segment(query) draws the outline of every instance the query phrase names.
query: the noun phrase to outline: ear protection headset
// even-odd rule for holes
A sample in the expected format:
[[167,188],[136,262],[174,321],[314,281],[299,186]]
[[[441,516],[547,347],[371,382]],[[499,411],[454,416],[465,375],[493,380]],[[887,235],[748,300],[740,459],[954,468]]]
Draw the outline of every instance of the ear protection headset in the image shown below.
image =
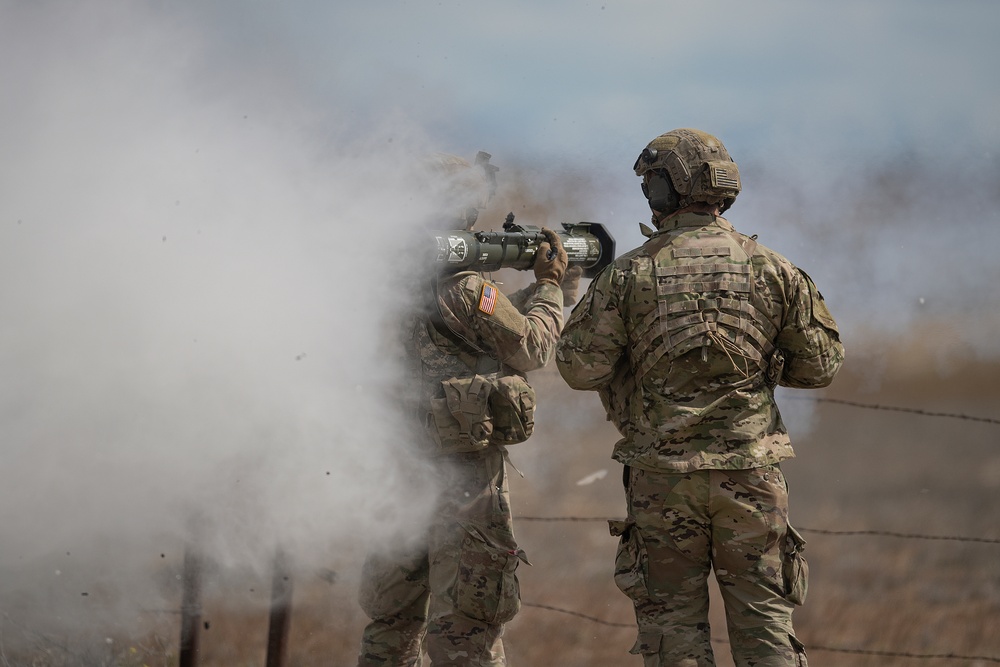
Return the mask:
[[678,194],[667,174],[662,170],[652,170],[647,173],[641,186],[643,194],[647,199],[651,210],[668,215],[680,207]]

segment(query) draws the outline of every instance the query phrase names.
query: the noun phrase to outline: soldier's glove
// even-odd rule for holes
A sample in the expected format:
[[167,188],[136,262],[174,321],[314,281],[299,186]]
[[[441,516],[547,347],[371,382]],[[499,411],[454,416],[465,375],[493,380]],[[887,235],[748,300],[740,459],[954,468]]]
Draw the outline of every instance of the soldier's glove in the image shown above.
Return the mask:
[[577,300],[580,282],[581,277],[583,273],[583,267],[576,265],[568,268],[561,284],[563,295],[563,305],[568,306],[573,305]]
[[568,264],[568,257],[559,237],[553,230],[544,227],[541,231],[546,240],[540,243],[533,266],[536,282],[541,283],[546,281],[559,287],[564,277]]

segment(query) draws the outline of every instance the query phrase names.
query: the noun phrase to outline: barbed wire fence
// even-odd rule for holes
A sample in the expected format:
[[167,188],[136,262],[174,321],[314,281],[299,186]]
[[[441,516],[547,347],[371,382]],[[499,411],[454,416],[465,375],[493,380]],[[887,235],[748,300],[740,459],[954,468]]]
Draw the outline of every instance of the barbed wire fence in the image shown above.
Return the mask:
[[[1000,657],[951,653],[929,653],[900,650],[881,650],[809,644],[810,652],[824,652],[872,657],[901,658],[915,660],[949,660],[962,661],[966,664],[1000,664]],[[796,526],[801,533],[840,537],[874,537],[906,540],[1000,545],[1000,538],[973,536],[921,534],[882,530],[843,530]],[[865,403],[854,401],[820,397],[792,396],[787,398],[842,405],[846,407],[880,411],[907,413],[933,418],[942,418],[1000,425],[1000,419],[973,416],[957,413],[930,411],[921,409]],[[635,629],[635,623],[610,621],[570,609],[529,601],[522,601],[523,606],[573,617],[610,628]],[[284,667],[288,658],[285,642],[288,635],[288,617],[283,617],[283,622],[273,633],[269,627],[268,667]],[[272,617],[275,610],[287,610],[291,595],[277,590],[290,585],[286,571],[276,564],[272,606]],[[516,516],[516,521],[529,522],[606,523],[611,517],[577,516]],[[159,613],[184,614],[186,609],[176,610],[155,610]],[[725,638],[712,638],[713,643],[724,645],[729,643]],[[199,621],[197,617],[187,623],[196,629]],[[193,667],[198,663],[191,652],[192,657],[187,663]],[[276,637],[279,650],[272,651],[272,642]],[[59,647],[69,655],[69,647]],[[10,664],[1,657],[0,664]],[[5,617],[6,622],[11,623],[12,619]],[[279,583],[279,575],[285,580]],[[186,624],[182,618],[182,628]]]
[[784,399],[843,405],[851,407],[881,411],[900,412],[921,415],[930,417],[947,418],[1000,425],[1000,419],[966,415],[959,413],[930,411],[921,409],[866,403],[841,399],[822,397],[798,396],[783,396]]
[[[920,653],[872,650],[851,648],[833,647],[809,644],[808,651],[815,651],[885,657],[901,657],[919,659],[942,659],[1000,663],[1000,658],[989,656],[977,656],[952,653]],[[635,623],[621,623],[607,621],[574,611],[552,606],[522,601],[522,605],[577,617],[610,627],[623,628],[635,628]],[[722,645],[728,645],[728,641],[721,638],[713,638],[711,642]]]
[[[920,659],[959,660],[977,662],[1000,663],[1000,657],[956,654],[957,653],[917,653],[902,651],[884,651],[809,644],[809,650],[814,651],[873,656]],[[872,536],[916,540],[961,542],[1000,545],[1000,539],[977,537],[929,535],[870,530],[859,531],[849,530],[837,530],[797,527],[800,532],[833,536]],[[522,601],[522,605],[576,617],[609,627],[624,628],[635,628],[635,623],[623,623],[609,621],[575,611],[554,606]],[[534,522],[608,522],[606,517],[548,517],[518,516],[515,520]],[[725,639],[712,639],[714,643],[729,644]]]
[[[937,535],[877,530],[839,530],[796,526],[801,533],[843,537],[865,536],[913,540],[936,541],[1000,545],[1000,538],[969,536]],[[809,644],[810,651],[881,657],[906,658],[917,660],[954,660],[969,663],[1000,663],[1000,657],[950,653],[920,653],[905,651],[874,650]],[[880,411],[908,413],[935,418],[944,418],[1000,425],[1000,419],[974,416],[959,413],[931,411],[921,409],[868,403],[823,397],[789,396],[792,400],[800,400],[841,405],[849,407]],[[635,628],[635,623],[612,622],[579,612],[550,605],[522,601],[522,605],[579,618],[608,627],[623,628]],[[597,522],[606,523],[611,517],[589,517],[567,516],[548,517],[532,516],[516,516],[516,521],[539,522],[575,522],[580,523]],[[713,643],[728,644],[727,639],[713,638]]]

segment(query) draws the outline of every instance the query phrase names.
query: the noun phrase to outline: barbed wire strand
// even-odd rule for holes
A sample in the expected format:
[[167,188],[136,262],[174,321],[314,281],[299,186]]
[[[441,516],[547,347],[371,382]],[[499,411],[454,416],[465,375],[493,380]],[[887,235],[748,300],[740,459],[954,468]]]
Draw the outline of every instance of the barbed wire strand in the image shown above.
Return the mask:
[[925,654],[906,652],[883,651],[873,650],[839,648],[811,645],[806,648],[810,651],[821,651],[887,657],[901,657],[917,659],[933,659],[956,660],[983,662],[1000,663],[1000,658],[991,656],[983,656],[965,655],[953,653],[935,654]]
[[995,544],[1000,544],[1000,539],[994,538],[958,536],[947,536],[904,533],[889,531],[863,530],[831,530],[811,528],[795,527],[802,532],[828,535],[847,536],[857,536],[861,535],[880,536],[908,539],[914,539],[936,541],[950,541]]
[[636,627],[635,623],[621,623],[606,621],[593,616],[570,610],[547,605],[522,601],[522,606],[532,607],[582,618],[605,626],[623,628],[630,628],[634,629]]
[[[890,537],[906,539],[914,539],[936,541],[949,541],[994,544],[1000,544],[1000,538],[930,535],[873,530],[832,530],[811,528],[795,526],[800,532],[840,536],[857,536],[861,535]],[[571,516],[553,517],[517,516],[515,520],[522,521],[553,522],[606,522],[610,520],[605,517],[575,517]]]
[[[933,417],[952,418],[1000,425],[1000,419],[971,416],[957,413],[935,412],[920,409],[864,403],[840,399],[805,396],[788,396],[794,400],[808,400],[816,402],[824,402],[868,409],[901,412]],[[797,527],[799,531],[828,535],[856,536],[860,535],[892,537],[906,539],[912,539],[1000,544],[1000,539],[977,537],[953,536],[943,536],[870,530],[833,530]],[[603,517],[538,517],[522,516],[516,518],[523,521],[548,521],[583,522],[608,521]]]
[[[974,656],[951,653],[935,654],[921,654],[909,652],[884,651],[811,645],[806,648],[810,651],[830,652],[887,657],[903,657],[917,659],[936,659],[980,661],[1000,663],[1000,658],[989,656]],[[620,623],[603,620],[593,616],[570,610],[552,606],[522,601],[522,606],[531,607],[573,616],[594,622],[604,626],[635,629],[636,625],[632,623]],[[721,638],[712,638],[713,643],[728,644],[728,640]]]
[[948,418],[1000,425],[1000,419],[994,418],[972,416],[958,413],[939,412],[913,408],[864,403],[850,400],[821,397],[791,395],[783,397],[793,400],[804,400],[843,405],[866,409],[901,412],[926,416]]

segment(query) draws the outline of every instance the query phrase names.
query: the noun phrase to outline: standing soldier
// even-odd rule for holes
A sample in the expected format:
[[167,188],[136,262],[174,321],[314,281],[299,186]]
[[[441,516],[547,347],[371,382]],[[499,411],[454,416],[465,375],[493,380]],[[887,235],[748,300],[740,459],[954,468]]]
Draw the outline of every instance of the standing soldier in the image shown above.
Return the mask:
[[722,216],[742,189],[738,169],[719,139],[695,129],[677,129],[655,138],[641,153],[634,166],[651,209],[654,229],[644,228],[648,242],[616,260],[596,277],[569,319],[557,348],[557,365],[565,381],[574,389],[598,391],[609,416],[622,434],[612,456],[623,465],[628,518],[611,522],[612,535],[621,537],[614,576],[618,587],[634,601],[639,637],[630,652],[642,655],[645,667],[704,667],[714,665],[708,620],[708,578],[713,566],[725,606],[732,653],[737,667],[806,666],[804,646],[793,634],[792,609],[804,601],[807,573],[801,536],[788,524],[787,488],[779,463],[794,454],[774,398],[774,387],[819,388],[831,383],[845,356],[836,325],[812,279],[782,256],[739,233]]
[[[358,667],[407,667],[419,665],[424,645],[434,667],[506,666],[501,634],[520,606],[516,567],[527,559],[514,538],[505,465],[506,445],[525,441],[532,431],[535,396],[523,373],[543,367],[553,355],[563,321],[563,281],[568,258],[556,233],[543,229],[547,242],[540,245],[533,267],[536,282],[509,298],[481,274],[469,271],[431,276],[417,284],[419,307],[404,320],[402,344],[406,367],[401,399],[412,427],[415,444],[433,464],[441,489],[432,524],[416,547],[400,547],[392,553],[372,553],[365,562],[359,602],[372,621],[364,629]],[[435,189],[445,195],[454,214],[438,222],[469,231],[495,190],[495,167],[489,164],[489,154],[480,152],[474,165],[453,156],[440,156]]]

